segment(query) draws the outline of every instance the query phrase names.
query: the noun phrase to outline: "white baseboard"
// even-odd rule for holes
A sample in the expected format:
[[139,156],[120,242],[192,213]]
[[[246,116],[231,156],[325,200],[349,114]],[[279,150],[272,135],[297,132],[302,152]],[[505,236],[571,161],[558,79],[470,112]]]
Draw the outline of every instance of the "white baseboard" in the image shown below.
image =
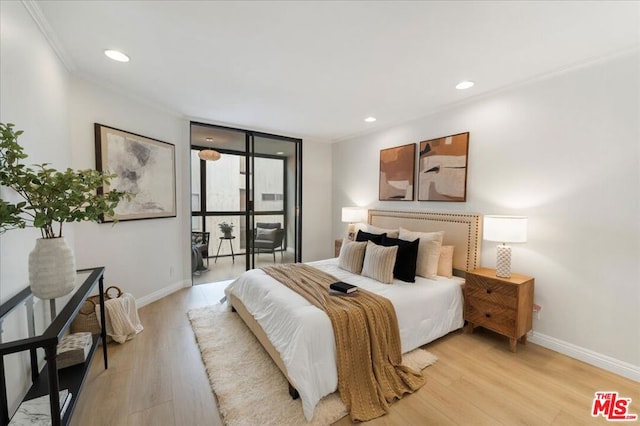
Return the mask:
[[184,280],[175,283],[163,288],[143,297],[136,299],[136,303],[139,308],[154,302],[175,292],[181,289],[186,287],[190,287],[192,284],[190,280]]
[[527,337],[528,341],[579,360],[635,381],[640,382],[640,367],[578,346],[537,332],[530,332]]

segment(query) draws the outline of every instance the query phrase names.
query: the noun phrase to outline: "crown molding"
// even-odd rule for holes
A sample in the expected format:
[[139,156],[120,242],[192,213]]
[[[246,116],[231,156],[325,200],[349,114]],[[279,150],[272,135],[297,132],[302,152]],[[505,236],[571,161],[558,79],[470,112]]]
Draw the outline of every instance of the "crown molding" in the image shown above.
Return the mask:
[[21,0],[21,2],[32,18],[58,57],[69,72],[74,72],[76,68],[75,64],[58,39],[54,31],[49,24],[45,16],[35,0]]

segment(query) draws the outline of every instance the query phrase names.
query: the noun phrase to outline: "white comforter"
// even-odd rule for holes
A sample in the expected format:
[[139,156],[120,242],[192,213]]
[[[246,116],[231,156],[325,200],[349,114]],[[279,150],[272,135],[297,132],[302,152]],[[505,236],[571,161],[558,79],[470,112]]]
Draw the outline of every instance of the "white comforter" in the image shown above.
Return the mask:
[[[330,394],[337,389],[337,376],[334,334],[329,317],[321,310],[313,306],[302,297],[260,270],[247,271],[231,284],[226,291],[239,298],[261,326],[281,356],[293,385],[299,392],[305,417],[311,421],[315,406],[323,396]],[[438,276],[437,281],[416,277],[416,283],[406,283],[395,279],[393,285],[384,284],[369,278],[353,274],[338,268],[336,259],[308,263],[334,276],[340,280],[351,283],[388,298],[394,305],[398,320],[403,353],[410,351],[463,326],[463,303],[461,285],[465,280],[456,277],[449,279]]]

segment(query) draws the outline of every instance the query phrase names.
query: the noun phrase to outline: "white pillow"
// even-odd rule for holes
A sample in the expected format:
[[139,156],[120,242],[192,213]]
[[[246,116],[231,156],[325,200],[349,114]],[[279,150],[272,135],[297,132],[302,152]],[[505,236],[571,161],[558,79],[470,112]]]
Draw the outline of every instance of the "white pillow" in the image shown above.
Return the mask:
[[381,234],[386,233],[388,238],[399,238],[399,230],[397,229],[391,229],[381,228],[368,224],[365,226],[368,228],[363,231],[368,232],[374,234]]
[[346,270],[353,273],[360,274],[363,266],[363,261],[367,244],[364,242],[357,242],[344,239],[340,251],[338,263],[339,268]]
[[394,238],[398,238],[399,233],[399,229],[390,229],[380,228],[363,222],[354,224],[354,240],[359,230],[370,233],[375,234],[381,234],[386,233],[387,237]]
[[416,270],[416,275],[431,279],[437,278],[438,266],[444,231],[432,232],[415,232],[407,230],[401,227],[399,231],[399,238],[408,241],[413,241],[420,238]]
[[363,276],[369,277],[386,284],[391,284],[393,281],[393,273],[398,247],[399,246],[391,246],[387,247],[378,245],[370,241],[367,241],[366,249],[362,271]]

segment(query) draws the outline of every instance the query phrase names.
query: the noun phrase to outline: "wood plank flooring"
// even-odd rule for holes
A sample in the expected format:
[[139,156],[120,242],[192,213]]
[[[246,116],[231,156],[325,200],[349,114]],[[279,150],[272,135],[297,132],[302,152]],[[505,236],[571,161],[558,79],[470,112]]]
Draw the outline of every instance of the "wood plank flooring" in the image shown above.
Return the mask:
[[[366,423],[372,425],[568,425],[607,424],[604,419],[590,416],[595,391],[618,391],[622,397],[632,398],[631,413],[640,414],[640,384],[530,343],[518,346],[517,353],[509,353],[507,339],[477,328],[473,335],[454,332],[424,347],[439,357],[438,361],[426,370],[427,384],[417,392],[393,404],[388,415]],[[73,426],[96,425],[181,425],[223,425],[218,411],[186,313],[189,309],[216,303],[222,295],[220,286],[205,284],[181,290],[163,299],[140,309],[140,316],[145,329],[139,336],[123,345],[109,344],[109,369],[105,371],[100,356],[95,357],[71,422]],[[342,418],[336,425],[350,425],[348,418]]]

